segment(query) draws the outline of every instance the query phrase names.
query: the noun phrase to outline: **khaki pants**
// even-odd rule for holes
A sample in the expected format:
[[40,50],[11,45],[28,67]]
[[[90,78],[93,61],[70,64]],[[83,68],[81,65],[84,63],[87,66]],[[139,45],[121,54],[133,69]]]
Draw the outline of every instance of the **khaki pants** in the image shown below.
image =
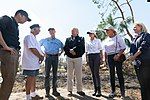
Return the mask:
[[68,88],[67,86],[68,90],[68,91],[72,91],[73,89],[73,82],[74,74],[76,76],[76,80],[77,84],[76,83],[77,89],[77,91],[82,91],[82,57],[76,58],[71,58],[67,57],[67,84]]
[[3,80],[1,84],[0,91],[0,100],[8,100],[10,95],[12,91],[12,90],[15,80],[16,73],[17,71],[18,62],[19,54],[17,50],[16,53],[17,54],[11,55],[10,52],[2,50],[0,50],[0,54],[1,68],[1,72]]

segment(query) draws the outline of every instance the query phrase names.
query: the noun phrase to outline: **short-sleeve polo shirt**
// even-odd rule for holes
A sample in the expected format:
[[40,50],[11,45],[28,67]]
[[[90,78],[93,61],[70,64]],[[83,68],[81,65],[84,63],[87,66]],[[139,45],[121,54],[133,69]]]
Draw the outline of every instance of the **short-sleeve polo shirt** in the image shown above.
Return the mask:
[[1,17],[0,18],[0,30],[2,34],[4,40],[9,47],[12,47],[16,49],[20,49],[19,34],[18,24],[14,18],[12,17],[10,17],[6,15]]

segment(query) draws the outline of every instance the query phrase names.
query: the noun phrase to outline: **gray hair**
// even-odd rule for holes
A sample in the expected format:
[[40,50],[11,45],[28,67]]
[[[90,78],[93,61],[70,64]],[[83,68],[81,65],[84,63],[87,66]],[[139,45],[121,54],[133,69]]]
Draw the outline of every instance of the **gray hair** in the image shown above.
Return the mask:
[[140,25],[142,28],[141,32],[143,32],[147,33],[147,29],[145,25],[142,23],[135,23],[135,25]]

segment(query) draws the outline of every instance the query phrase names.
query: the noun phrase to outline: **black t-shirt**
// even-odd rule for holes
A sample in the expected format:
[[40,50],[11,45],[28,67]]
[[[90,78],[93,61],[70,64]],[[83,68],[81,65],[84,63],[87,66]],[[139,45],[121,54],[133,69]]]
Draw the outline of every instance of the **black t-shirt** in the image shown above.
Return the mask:
[[12,47],[16,49],[20,49],[19,34],[18,24],[14,18],[12,17],[10,17],[6,15],[1,17],[0,18],[0,30],[2,34],[4,40],[9,47]]

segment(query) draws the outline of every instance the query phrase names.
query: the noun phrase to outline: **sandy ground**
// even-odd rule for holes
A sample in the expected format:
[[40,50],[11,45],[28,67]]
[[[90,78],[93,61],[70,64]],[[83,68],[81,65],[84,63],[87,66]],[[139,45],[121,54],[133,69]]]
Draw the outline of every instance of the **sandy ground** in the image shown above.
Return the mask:
[[[59,91],[61,95],[60,97],[56,97],[52,95],[51,96],[49,99],[47,98],[45,98],[44,81],[44,72],[41,71],[40,75],[37,76],[36,85],[37,92],[39,95],[44,97],[44,100],[122,100],[120,98],[120,91],[117,77],[116,80],[116,97],[112,99],[108,98],[108,95],[110,91],[109,73],[107,68],[101,68],[100,71],[101,82],[102,92],[102,96],[100,97],[96,97],[92,96],[93,90],[93,84],[92,80],[91,73],[89,70],[89,67],[85,67],[83,70],[83,90],[86,94],[87,95],[83,97],[76,94],[76,89],[74,84],[74,89],[72,97],[68,97],[68,92],[66,87],[67,85],[67,75],[66,70],[59,69],[58,74],[58,91]],[[126,94],[127,97],[123,100],[140,100],[141,97],[140,96],[139,84],[137,80],[136,76],[134,76],[124,75],[125,80]],[[26,78],[21,73],[23,72],[18,72],[17,74],[15,83],[9,100],[25,100],[25,82]],[[0,76],[0,84],[2,80]],[[128,68],[127,66],[126,68]]]
[[[52,95],[51,96],[50,98],[45,98],[45,91],[46,90],[42,89],[37,90],[37,92],[39,95],[44,97],[44,100],[123,100],[119,98],[121,97],[116,97],[112,99],[110,98],[108,98],[108,93],[104,92],[102,92],[102,96],[100,97],[98,97],[92,96],[93,91],[91,90],[84,89],[84,90],[86,94],[85,96],[79,96],[76,92],[75,86],[74,88],[73,94],[70,98],[68,95],[68,93],[66,89],[64,88],[58,88],[58,90],[61,94],[61,95],[60,97],[56,97]],[[25,100],[25,92],[20,92],[18,93],[12,93],[9,100]],[[128,97],[126,97],[126,100],[132,100]]]

